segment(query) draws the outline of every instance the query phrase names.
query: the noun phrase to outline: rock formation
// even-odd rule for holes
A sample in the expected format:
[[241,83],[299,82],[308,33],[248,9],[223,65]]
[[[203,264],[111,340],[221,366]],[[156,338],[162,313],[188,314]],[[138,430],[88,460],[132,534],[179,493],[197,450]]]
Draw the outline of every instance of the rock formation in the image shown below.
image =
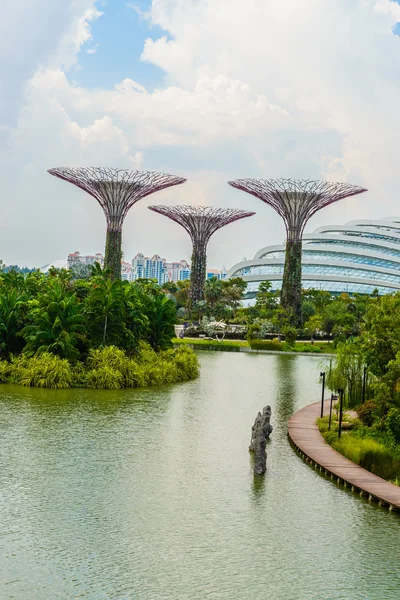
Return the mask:
[[271,416],[271,407],[268,405],[263,408],[262,415],[259,411],[252,428],[252,435],[249,450],[250,451],[255,453],[254,470],[254,474],[259,475],[263,475],[266,470],[266,462],[267,458],[266,449],[266,442],[273,430],[273,428],[270,422]]

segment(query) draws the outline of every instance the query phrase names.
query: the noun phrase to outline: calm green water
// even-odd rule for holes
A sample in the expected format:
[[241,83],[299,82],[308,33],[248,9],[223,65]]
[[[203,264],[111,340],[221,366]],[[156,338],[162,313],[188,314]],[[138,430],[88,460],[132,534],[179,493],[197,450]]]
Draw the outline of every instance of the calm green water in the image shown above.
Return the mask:
[[[220,600],[329,600],[397,600],[400,596],[400,518],[347,493],[306,466],[292,451],[286,437],[287,420],[296,409],[320,398],[318,357],[267,356],[202,352],[202,378],[188,384],[141,391],[49,391],[0,386],[0,600],[66,600],[79,598],[94,600]],[[258,411],[266,402],[272,405],[274,431],[268,449],[268,473],[264,480],[254,480],[248,449],[251,426]]]

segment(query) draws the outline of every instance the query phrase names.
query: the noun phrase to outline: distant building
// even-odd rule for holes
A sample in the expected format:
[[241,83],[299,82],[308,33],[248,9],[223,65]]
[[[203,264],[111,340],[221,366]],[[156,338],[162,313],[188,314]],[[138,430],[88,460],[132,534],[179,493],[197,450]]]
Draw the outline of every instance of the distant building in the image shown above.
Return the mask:
[[97,261],[103,268],[104,264],[104,258],[102,254],[98,253],[94,255],[89,255],[83,256],[77,251],[68,255],[67,264],[69,269],[76,264],[93,265]]
[[182,261],[176,262],[166,263],[167,271],[168,281],[175,282],[183,280],[190,279],[190,275],[191,271],[189,263],[185,260],[180,260]]
[[[160,286],[169,281],[174,282],[181,281],[190,279],[191,271],[190,264],[185,260],[170,262],[156,254],[151,257],[147,257],[142,253],[139,253],[129,262],[121,260],[121,275],[122,279],[132,282],[138,279],[156,279]],[[78,264],[91,265],[97,262],[104,268],[104,258],[102,254],[98,253],[94,255],[82,255],[77,251],[68,255],[66,268],[70,268]],[[223,266],[222,270],[208,269],[207,274],[208,279],[216,277],[223,280],[226,276],[226,270]]]

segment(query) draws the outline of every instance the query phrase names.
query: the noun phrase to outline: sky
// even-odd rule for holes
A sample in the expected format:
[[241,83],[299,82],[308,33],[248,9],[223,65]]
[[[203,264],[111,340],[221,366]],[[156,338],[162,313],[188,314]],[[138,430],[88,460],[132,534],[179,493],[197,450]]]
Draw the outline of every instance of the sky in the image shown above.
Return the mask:
[[390,0],[194,0],[1,0],[0,17],[0,258],[7,264],[38,266],[67,257],[69,252],[93,253],[104,250],[105,220],[101,208],[91,196],[69,184],[50,176],[46,169],[59,166],[104,166],[165,171],[188,178],[185,184],[144,198],[130,210],[123,229],[123,254],[128,261],[138,252],[150,255],[156,253],[172,261],[191,257],[190,237],[178,225],[146,208],[153,204],[196,204],[251,209],[258,214],[216,232],[209,245],[209,265],[215,268],[252,258],[259,248],[284,241],[284,224],[271,208],[251,196],[229,187],[226,181],[240,177],[295,177],[347,182],[367,187],[369,192],[324,208],[309,221],[306,232],[326,224],[342,224],[352,219],[400,216],[398,171],[400,86],[400,3]]

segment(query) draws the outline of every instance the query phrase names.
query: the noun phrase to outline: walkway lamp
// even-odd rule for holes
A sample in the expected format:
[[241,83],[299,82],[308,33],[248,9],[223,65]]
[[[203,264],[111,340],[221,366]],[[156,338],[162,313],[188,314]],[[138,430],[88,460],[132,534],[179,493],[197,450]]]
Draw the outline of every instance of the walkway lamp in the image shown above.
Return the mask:
[[342,438],[341,437],[342,429],[343,407],[343,403],[344,391],[343,389],[339,389],[338,391],[339,393],[340,403],[339,422],[338,439]]
[[326,373],[324,372],[320,372],[320,377],[322,377],[322,388],[321,407],[321,418],[323,417],[324,405],[324,399],[325,385],[325,381]]
[[332,410],[333,406],[333,402],[337,401],[338,397],[332,393],[331,396],[330,403],[329,422],[328,429],[330,432],[331,428]]

